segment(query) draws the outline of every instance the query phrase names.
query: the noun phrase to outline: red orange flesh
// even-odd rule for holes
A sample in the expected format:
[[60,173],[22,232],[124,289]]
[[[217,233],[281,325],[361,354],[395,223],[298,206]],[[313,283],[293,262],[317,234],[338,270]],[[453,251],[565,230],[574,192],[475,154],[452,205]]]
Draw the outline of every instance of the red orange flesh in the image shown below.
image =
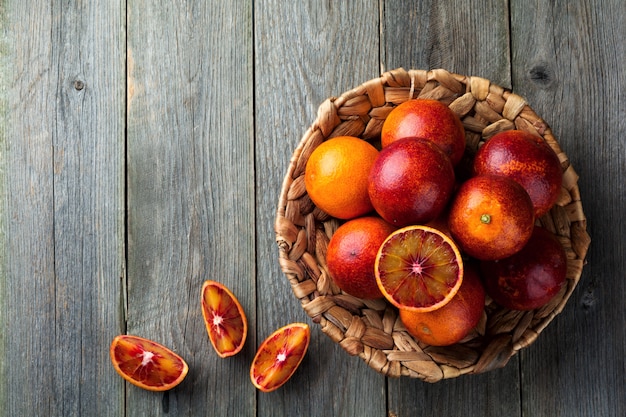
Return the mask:
[[241,305],[233,293],[224,285],[214,281],[208,280],[203,283],[201,301],[202,311],[207,331],[211,342],[218,355],[223,358],[235,355],[243,348],[247,335],[247,318]]
[[153,341],[141,337],[129,335],[119,335],[113,339],[110,348],[110,357],[115,370],[127,381],[134,385],[150,391],[164,391],[175,387],[184,379],[188,372],[188,365],[181,357],[169,349]]
[[310,342],[310,330],[308,325],[304,323],[292,323],[278,329],[262,342],[254,358],[250,368],[250,377],[254,386],[264,392],[270,392],[276,390],[288,381],[298,368],[306,353]]
[[434,310],[446,305],[457,292],[463,280],[463,262],[459,251],[455,243],[441,231],[425,226],[408,226],[392,233],[380,247],[375,264],[375,272],[378,285],[386,299],[396,307],[410,310],[424,312]]

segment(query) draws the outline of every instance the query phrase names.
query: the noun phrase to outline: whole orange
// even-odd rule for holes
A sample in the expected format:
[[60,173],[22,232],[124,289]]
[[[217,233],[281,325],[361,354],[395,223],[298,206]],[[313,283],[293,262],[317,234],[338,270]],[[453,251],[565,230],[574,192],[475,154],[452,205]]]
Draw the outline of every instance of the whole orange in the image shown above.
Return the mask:
[[378,154],[378,150],[371,144],[359,138],[348,136],[342,136],[329,139],[321,144],[313,151],[308,160],[305,169],[305,186],[309,196],[316,206],[332,216],[341,219],[351,219],[365,214],[373,210],[368,193],[368,177],[370,169]]
[[567,268],[567,257],[564,249],[557,237],[542,227],[535,226],[531,239],[522,250],[507,258],[495,261],[481,261],[481,268],[482,274],[487,293],[493,298],[495,302],[507,308],[517,310],[532,310],[543,306],[556,296],[566,282]]
[[542,138],[527,132],[518,130],[511,130],[496,134],[479,149],[474,160],[473,169],[476,174],[493,174],[507,176],[522,185],[529,195],[533,203],[537,217],[542,215],[549,211],[559,197],[562,183],[562,171],[559,159],[555,153]]
[[383,242],[395,229],[394,227],[379,217],[368,216],[350,220],[340,226],[332,236],[327,249],[326,261],[329,272],[333,280],[342,290],[354,296],[365,299],[381,298],[383,296],[376,282],[374,265],[378,249]]
[[442,150],[430,141],[414,138],[406,138],[394,142],[381,150],[371,169],[369,180],[369,193],[372,204],[381,217],[397,227],[426,223],[434,219],[442,212],[451,197],[455,184],[454,170],[449,158]]
[[466,142],[464,127],[459,117],[446,105],[437,100],[425,99],[413,99],[400,104],[391,111],[385,120],[381,133],[381,141],[383,148],[397,140],[408,137],[418,137],[431,141],[441,148],[449,157],[453,165],[458,164],[464,154]]
[[462,283],[458,291],[450,301],[439,309],[427,312],[419,312],[403,309],[399,309],[399,317],[409,333],[422,342],[434,346],[449,346],[462,340],[478,324],[483,313],[485,301],[485,291],[475,269],[466,267]]
[[450,210],[448,225],[454,239],[467,254],[480,260],[493,260],[505,258],[519,251],[530,239],[534,225],[534,209],[528,193],[517,183],[508,177],[492,175],[481,175],[469,179],[462,184],[453,199]]

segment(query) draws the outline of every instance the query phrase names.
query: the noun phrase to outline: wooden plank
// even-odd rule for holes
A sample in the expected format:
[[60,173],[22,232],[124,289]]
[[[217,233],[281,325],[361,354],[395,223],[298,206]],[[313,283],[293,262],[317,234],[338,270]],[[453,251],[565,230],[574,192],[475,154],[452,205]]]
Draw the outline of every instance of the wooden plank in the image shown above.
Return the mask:
[[[510,86],[508,27],[508,11],[505,2],[498,1],[476,2],[455,1],[451,2],[422,1],[407,1],[386,0],[384,4],[383,28],[384,40],[382,49],[384,53],[384,67],[389,69],[399,67],[424,69],[443,68],[456,73],[479,76],[505,87]],[[405,378],[389,380],[389,415],[409,415],[420,409],[421,414],[431,416],[454,416],[477,415],[483,416],[520,415],[518,357],[513,357],[505,368],[482,375],[462,376],[449,381],[445,380],[432,385],[421,381]],[[503,398],[507,401],[494,401],[493,398]]]
[[[257,195],[258,339],[262,340],[278,327],[293,321],[312,322],[300,306],[278,264],[278,254],[273,227],[280,189],[292,154],[305,131],[315,119],[317,108],[326,98],[337,95],[379,75],[379,10],[376,2],[360,1],[356,2],[280,1],[263,0],[255,2],[255,95]],[[351,357],[320,330],[319,326],[312,324],[312,340],[307,357],[291,380],[277,392],[258,397],[258,416],[315,416],[338,415],[373,416],[385,415],[384,378],[371,369],[359,358]]]
[[511,88],[508,12],[506,2],[492,0],[477,2],[470,2],[459,0],[448,1],[384,0],[384,11],[382,35],[383,43],[381,50],[384,68],[388,70],[399,67],[421,69],[443,68],[452,72],[486,78],[499,85]]
[[623,300],[626,296],[626,284],[622,276],[626,266],[624,236],[626,229],[623,219],[626,205],[626,190],[623,179],[626,174],[626,152],[623,139],[626,133],[623,91],[626,87],[626,74],[622,69],[626,51],[624,43],[615,40],[626,38],[626,8],[621,0],[610,0],[599,2],[571,1],[538,1],[531,5],[522,1],[511,1],[513,60],[513,86],[547,122],[580,177],[579,184],[583,207],[592,241],[581,279],[565,309],[522,356],[523,408],[528,415],[570,416],[574,415],[615,416],[626,415],[626,388],[624,350],[626,343],[626,311]]
[[73,4],[52,1],[39,3],[3,2],[0,8],[1,29],[0,106],[1,203],[0,250],[0,321],[5,324],[2,332],[0,364],[3,382],[0,389],[0,415],[121,415],[123,411],[123,384],[110,365],[108,347],[112,338],[122,330],[122,299],[124,215],[123,169],[124,165],[124,19],[122,7],[109,1],[95,1]]
[[[251,416],[255,414],[255,390],[248,377],[249,364],[254,354],[255,292],[255,241],[252,67],[252,1],[210,1],[171,2],[135,1],[128,6],[128,332],[157,340],[181,354],[189,363],[190,373],[183,383],[171,392],[157,395],[129,386],[127,392],[127,411],[129,415],[192,415],[197,414]],[[244,351],[229,360],[220,360],[211,347],[200,310],[200,288],[206,278],[222,282],[236,294],[247,314],[252,329]]]

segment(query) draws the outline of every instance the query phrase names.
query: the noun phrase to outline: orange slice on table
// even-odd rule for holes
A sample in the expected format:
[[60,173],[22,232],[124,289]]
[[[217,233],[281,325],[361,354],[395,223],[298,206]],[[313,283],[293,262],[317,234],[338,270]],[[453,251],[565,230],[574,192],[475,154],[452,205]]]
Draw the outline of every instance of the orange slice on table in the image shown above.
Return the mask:
[[184,379],[188,372],[188,365],[181,357],[169,349],[153,341],[141,337],[128,335],[119,335],[114,338],[110,347],[110,357],[115,370],[126,380],[132,384],[150,391],[165,391],[175,387]]
[[447,304],[457,292],[461,285],[463,277],[463,263],[459,249],[452,239],[439,230],[426,226],[408,226],[390,234],[380,247],[375,262],[375,273],[378,286],[385,297],[390,303],[399,308],[424,312],[435,310]]
[[209,338],[217,354],[223,358],[235,355],[243,348],[247,335],[247,319],[243,309],[240,303],[233,293],[224,285],[214,281],[208,280],[203,283],[201,294],[201,300],[202,312]]
[[304,357],[308,348],[310,340],[310,330],[308,325],[304,323],[292,323],[277,330],[266,339],[261,344],[253,360],[250,370],[250,377],[254,386],[264,392],[274,391],[288,381],[297,369]]

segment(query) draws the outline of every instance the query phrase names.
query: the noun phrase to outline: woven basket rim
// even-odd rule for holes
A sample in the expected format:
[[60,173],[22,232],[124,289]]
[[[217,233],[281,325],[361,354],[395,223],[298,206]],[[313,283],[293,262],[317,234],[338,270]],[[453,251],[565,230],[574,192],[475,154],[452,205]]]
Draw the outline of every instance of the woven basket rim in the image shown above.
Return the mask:
[[[293,153],[282,183],[275,221],[279,265],[308,316],[321,326],[322,331],[352,356],[358,356],[379,373],[393,377],[406,376],[432,382],[465,374],[476,374],[502,367],[520,350],[532,344],[547,326],[563,309],[579,281],[590,242],[578,186],[578,176],[548,125],[522,97],[484,78],[453,73],[443,69],[424,70],[399,68],[387,72],[335,97],[328,98],[319,106],[316,119],[305,132]],[[316,207],[306,193],[303,176],[306,160],[315,147],[331,137],[343,135],[356,136],[369,141],[376,140],[385,117],[393,107],[409,98],[435,98],[449,105],[462,119],[468,140],[468,152],[475,151],[482,142],[500,131],[514,129],[525,130],[542,137],[559,157],[563,171],[563,186],[561,196],[552,210],[537,221],[559,238],[568,256],[567,284],[553,300],[542,308],[531,311],[514,311],[497,306],[488,298],[482,320],[474,332],[460,343],[449,347],[426,346],[408,334],[399,320],[396,309],[384,300],[362,300],[342,292],[332,281],[325,267],[325,251],[328,241],[340,223]]]

